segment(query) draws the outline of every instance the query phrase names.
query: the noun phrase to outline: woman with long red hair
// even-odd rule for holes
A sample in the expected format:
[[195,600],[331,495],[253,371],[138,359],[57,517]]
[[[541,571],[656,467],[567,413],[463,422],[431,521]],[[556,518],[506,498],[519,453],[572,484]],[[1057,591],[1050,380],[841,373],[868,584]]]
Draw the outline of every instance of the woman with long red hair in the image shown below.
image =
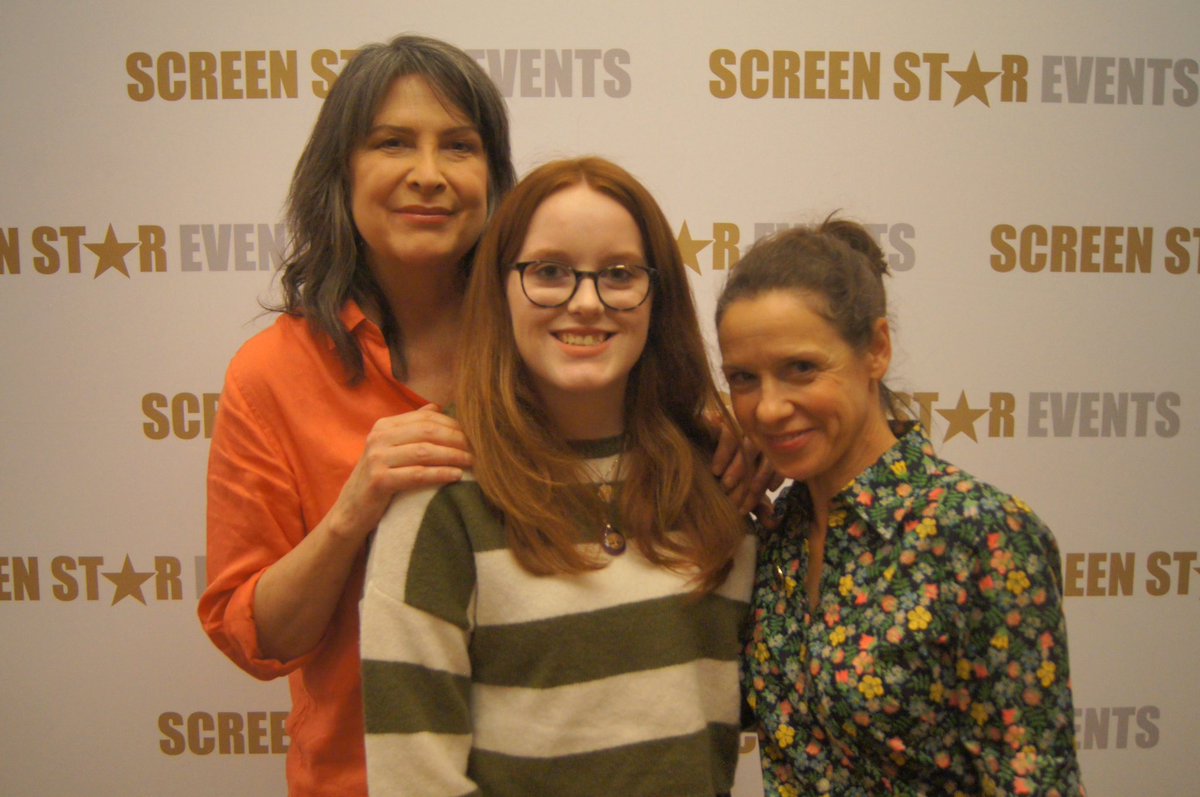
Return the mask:
[[399,497],[386,512],[373,541],[362,607],[362,644],[369,788],[380,795],[521,794],[719,795],[731,789],[738,749],[738,635],[747,607],[755,546],[746,522],[709,471],[713,436],[701,413],[719,405],[686,275],[669,223],[645,188],[624,170],[597,157],[549,163],[527,176],[502,203],[481,242],[467,294],[456,410],[475,452],[474,470],[460,483]]

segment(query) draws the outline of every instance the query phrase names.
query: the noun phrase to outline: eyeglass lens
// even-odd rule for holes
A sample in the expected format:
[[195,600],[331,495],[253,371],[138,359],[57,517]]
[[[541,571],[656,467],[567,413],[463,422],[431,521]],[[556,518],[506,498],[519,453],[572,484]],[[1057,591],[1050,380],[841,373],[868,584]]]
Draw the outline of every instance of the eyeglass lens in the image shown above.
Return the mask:
[[522,285],[527,297],[536,304],[548,307],[560,306],[571,300],[581,279],[592,279],[602,303],[613,309],[632,309],[640,305],[647,297],[651,281],[648,270],[638,266],[619,265],[607,267],[596,272],[579,271],[563,264],[545,261],[528,263],[521,272]]

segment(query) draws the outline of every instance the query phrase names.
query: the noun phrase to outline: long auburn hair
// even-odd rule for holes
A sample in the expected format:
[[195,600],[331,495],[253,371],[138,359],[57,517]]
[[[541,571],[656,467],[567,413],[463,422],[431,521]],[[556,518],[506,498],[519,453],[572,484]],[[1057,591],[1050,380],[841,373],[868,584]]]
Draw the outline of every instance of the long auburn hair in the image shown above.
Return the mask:
[[714,439],[702,416],[706,410],[721,412],[730,425],[712,377],[686,273],[670,225],[650,193],[628,172],[603,158],[587,157],[547,163],[526,176],[500,205],[480,243],[467,292],[462,330],[463,352],[457,389],[458,417],[475,452],[474,472],[487,499],[504,515],[510,547],[521,564],[533,573],[579,572],[604,566],[602,561],[578,546],[580,529],[572,521],[603,524],[609,510],[591,490],[578,488],[590,480],[582,458],[553,427],[517,350],[505,285],[523,244],[534,212],[548,196],[580,183],[616,201],[630,213],[640,231],[648,264],[657,270],[652,288],[650,325],[645,349],[631,372],[626,389],[624,447],[620,462],[619,519],[632,541],[652,563],[691,574],[698,593],[707,593],[722,583],[747,527],[708,468]]
[[[281,277],[282,303],[266,308],[306,318],[315,330],[328,336],[345,368],[349,385],[361,380],[364,370],[361,346],[341,321],[340,311],[348,300],[380,309],[384,334],[398,356],[401,374],[405,367],[402,335],[366,262],[365,244],[357,230],[351,212],[351,155],[365,140],[380,105],[396,78],[413,75],[425,78],[442,100],[473,122],[481,137],[486,151],[489,185],[489,208],[493,208],[515,183],[506,107],[499,90],[474,59],[457,47],[436,39],[417,35],[400,35],[386,43],[366,45],[345,66],[322,105],[311,135],[293,173],[286,210],[290,238]],[[473,251],[461,263],[464,281]]]

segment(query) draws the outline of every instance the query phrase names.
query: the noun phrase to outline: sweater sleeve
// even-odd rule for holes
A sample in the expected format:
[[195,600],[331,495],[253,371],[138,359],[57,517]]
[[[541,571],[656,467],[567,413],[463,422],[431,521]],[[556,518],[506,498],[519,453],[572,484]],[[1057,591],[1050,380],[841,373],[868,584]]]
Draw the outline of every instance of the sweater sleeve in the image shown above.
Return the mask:
[[397,497],[383,517],[371,545],[364,594],[360,605],[362,664],[368,786],[370,794],[392,797],[444,797],[480,793],[466,773],[472,743],[470,701],[471,669],[468,649],[471,637],[475,576],[473,555],[463,519],[450,497],[454,486],[424,490]]
[[229,370],[221,397],[209,457],[207,496],[207,557],[208,585],[200,600],[198,610],[205,632],[226,655],[248,673],[264,680],[284,675],[306,664],[316,651],[286,662],[263,657],[253,611],[254,590],[263,572],[298,544],[305,534],[300,500],[294,477],[260,402],[255,402],[253,374],[242,374],[235,359]]

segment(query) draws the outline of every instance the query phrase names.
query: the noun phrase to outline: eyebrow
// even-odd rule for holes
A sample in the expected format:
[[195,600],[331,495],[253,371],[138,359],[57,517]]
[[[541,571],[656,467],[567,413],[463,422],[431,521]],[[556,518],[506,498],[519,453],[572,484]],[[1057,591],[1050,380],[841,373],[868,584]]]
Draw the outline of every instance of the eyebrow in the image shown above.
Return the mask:
[[[384,131],[398,133],[415,133],[416,131],[413,127],[402,125],[385,124],[375,125],[368,129],[367,134],[368,137]],[[440,136],[473,135],[483,137],[477,128],[471,125],[463,125],[438,131],[436,132]]]
[[[567,255],[564,251],[555,249],[535,249],[529,256],[521,257],[521,261],[549,261],[567,264],[574,259]],[[645,257],[631,251],[615,254],[602,260],[608,264],[600,267],[602,268],[617,265],[635,265],[644,266]]]

